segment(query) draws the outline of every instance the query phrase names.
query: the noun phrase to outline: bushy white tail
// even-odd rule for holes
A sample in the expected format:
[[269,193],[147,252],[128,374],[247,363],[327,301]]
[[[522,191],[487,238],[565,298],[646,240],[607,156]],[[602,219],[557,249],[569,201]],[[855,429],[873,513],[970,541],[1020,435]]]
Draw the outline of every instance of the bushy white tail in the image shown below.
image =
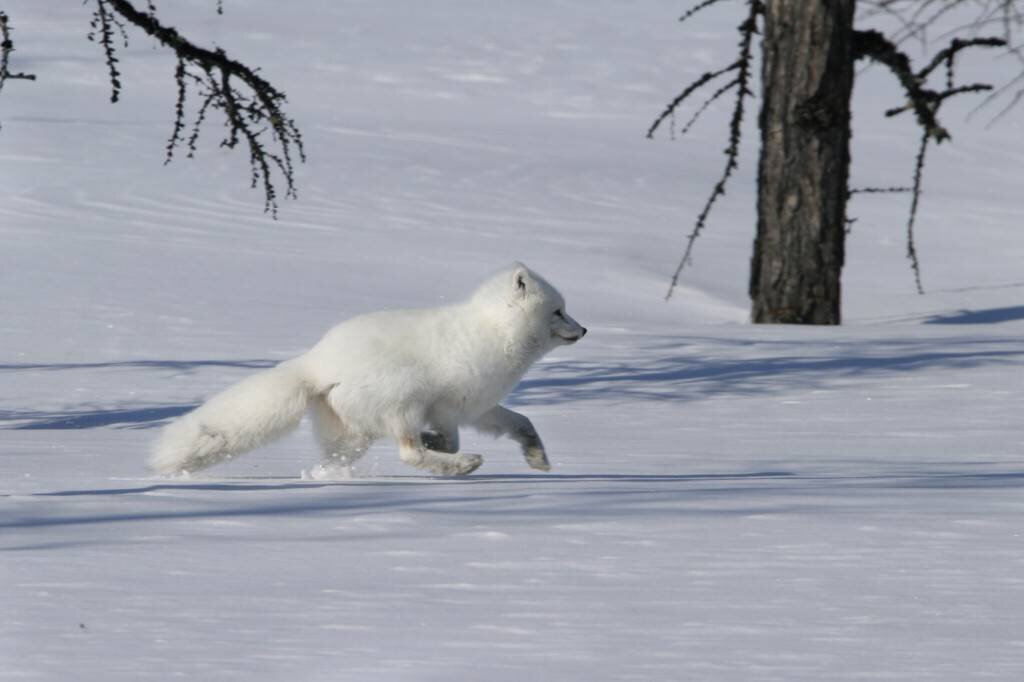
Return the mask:
[[310,398],[310,389],[296,361],[288,361],[268,370],[253,375],[219,393],[196,409],[164,427],[149,462],[152,469],[161,474],[175,474],[199,470],[262,445],[289,432],[299,424]]

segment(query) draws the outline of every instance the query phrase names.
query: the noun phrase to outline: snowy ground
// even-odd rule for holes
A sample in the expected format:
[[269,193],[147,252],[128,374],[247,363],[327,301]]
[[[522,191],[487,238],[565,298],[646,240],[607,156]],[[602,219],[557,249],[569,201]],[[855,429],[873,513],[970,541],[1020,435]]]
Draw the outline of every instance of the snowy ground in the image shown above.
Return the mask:
[[[38,82],[9,81],[0,100],[0,579],[0,680],[626,680],[1021,679],[1024,675],[1024,250],[1019,193],[1024,144],[1017,113],[992,130],[950,109],[955,144],[933,150],[918,233],[927,295],[917,296],[902,253],[906,197],[856,198],[845,282],[846,325],[829,330],[745,325],[756,129],[751,124],[741,170],[699,245],[695,264],[669,304],[661,300],[689,223],[721,169],[725,108],[714,109],[688,140],[643,140],[645,127],[682,83],[728,58],[734,39],[727,8],[686,29],[676,25],[680,2],[313,2],[285,14],[271,1],[227,2],[221,19],[206,0],[159,3],[169,18],[252,61],[285,87],[311,155],[299,178],[300,201],[283,204],[279,223],[260,215],[260,196],[247,188],[245,161],[218,150],[212,134],[196,160],[160,165],[173,107],[172,63],[138,36],[124,54],[124,101],[110,106],[99,49],[84,40],[89,14],[81,4],[14,0],[4,6],[16,28],[16,69],[39,74]],[[427,479],[400,465],[390,443],[374,448],[354,481],[303,482],[298,473],[317,461],[309,430],[188,482],[150,477],[143,463],[157,427],[231,381],[303,350],[335,321],[367,310],[453,301],[512,258],[525,261],[559,285],[590,335],[537,365],[507,402],[532,417],[552,453],[553,473],[530,473],[511,445],[469,436],[464,448],[488,456],[480,473],[465,479]],[[868,71],[858,80],[854,185],[906,184],[917,139],[908,123],[880,118],[898,97],[885,74]]]

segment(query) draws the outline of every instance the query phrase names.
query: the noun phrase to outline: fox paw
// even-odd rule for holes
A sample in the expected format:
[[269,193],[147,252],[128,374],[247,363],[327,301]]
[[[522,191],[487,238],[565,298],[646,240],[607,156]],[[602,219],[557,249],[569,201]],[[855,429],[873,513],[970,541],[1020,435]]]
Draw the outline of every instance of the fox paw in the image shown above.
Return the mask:
[[431,456],[412,461],[407,457],[403,460],[409,464],[424,469],[437,476],[462,476],[470,474],[482,465],[483,457],[477,454],[461,454],[453,455],[434,453],[429,453]]
[[537,447],[530,447],[525,450],[524,454],[526,461],[531,468],[543,471],[551,471],[551,466],[543,448]]
[[481,466],[483,462],[483,456],[476,454],[462,454],[456,456],[451,463],[452,467],[451,475],[467,475],[473,472]]
[[482,455],[474,454],[459,454],[436,460],[423,467],[435,475],[444,476],[462,476],[470,474],[482,465],[483,461]]

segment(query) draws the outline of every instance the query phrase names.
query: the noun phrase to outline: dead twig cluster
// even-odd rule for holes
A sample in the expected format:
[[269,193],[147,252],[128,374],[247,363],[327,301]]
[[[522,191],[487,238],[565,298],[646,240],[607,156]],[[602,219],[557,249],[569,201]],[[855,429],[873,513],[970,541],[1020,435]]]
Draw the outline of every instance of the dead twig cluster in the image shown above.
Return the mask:
[[[885,115],[891,117],[911,110],[921,130],[921,137],[916,155],[911,192],[912,198],[906,229],[906,253],[910,262],[918,292],[923,293],[920,265],[917,253],[914,230],[921,193],[926,151],[931,142],[938,144],[950,138],[950,132],[938,121],[938,110],[947,99],[961,94],[993,90],[993,85],[986,83],[975,83],[959,86],[954,84],[955,58],[964,50],[977,47],[989,48],[1006,47],[1006,40],[996,37],[954,38],[921,69],[914,71],[909,57],[897,44],[877,31],[856,31],[854,37],[855,58],[867,58],[885,65],[895,76],[903,88],[907,99],[903,105],[886,110]],[[929,79],[941,66],[945,67],[943,85],[936,87],[928,86]]]
[[[117,49],[128,44],[127,26],[135,26],[175,53],[177,60],[174,76],[177,89],[174,124],[166,146],[166,162],[170,161],[179,147],[184,146],[189,158],[195,154],[200,131],[210,110],[219,110],[224,117],[227,131],[220,145],[232,150],[241,144],[249,151],[252,188],[263,187],[264,209],[276,218],[279,194],[275,182],[275,175],[284,179],[286,197],[296,197],[294,160],[306,161],[302,138],[294,121],[284,112],[285,94],[260,75],[258,71],[231,57],[221,48],[208,49],[195,44],[172,27],[160,22],[153,0],[147,0],[146,11],[140,10],[128,0],[90,0],[93,4],[92,30],[88,37],[102,46],[112,88],[111,101],[116,103],[122,90]],[[197,97],[198,103],[194,117],[189,124],[187,104],[190,94]],[[276,150],[268,147],[268,136],[276,145]],[[218,1],[217,12],[222,13],[222,5]]]

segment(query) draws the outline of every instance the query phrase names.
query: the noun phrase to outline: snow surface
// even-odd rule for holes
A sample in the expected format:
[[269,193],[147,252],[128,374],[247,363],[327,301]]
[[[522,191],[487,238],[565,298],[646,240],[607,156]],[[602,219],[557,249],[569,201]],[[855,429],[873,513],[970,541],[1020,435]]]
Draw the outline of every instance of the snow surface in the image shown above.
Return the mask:
[[[300,201],[283,203],[279,223],[263,216],[242,155],[216,149],[216,125],[208,128],[198,158],[161,165],[173,109],[172,62],[138,35],[123,53],[124,101],[113,106],[98,46],[85,41],[89,9],[78,2],[5,2],[16,31],[15,70],[37,73],[38,82],[9,81],[0,100],[0,482],[0,679],[67,680],[921,680],[1024,679],[1024,266],[1020,184],[1024,146],[1019,111],[991,130],[952,103],[943,112],[955,141],[931,150],[918,233],[927,296],[916,295],[904,255],[905,196],[855,197],[845,276],[845,326],[813,329],[745,324],[757,133],[751,112],[741,165],[672,301],[661,301],[688,228],[721,169],[727,103],[716,105],[686,140],[644,140],[645,127],[686,81],[731,57],[735,6],[725,3],[685,28],[675,21],[687,4],[674,1],[440,2],[227,2],[220,18],[207,0],[158,3],[169,21],[256,64],[285,88],[311,158],[299,171]],[[488,457],[480,473],[464,479],[431,479],[401,465],[391,444],[374,447],[354,481],[304,482],[297,475],[318,460],[308,429],[193,480],[154,479],[143,465],[156,428],[228,383],[307,348],[335,321],[364,311],[452,301],[512,259],[522,259],[558,285],[590,335],[537,365],[507,402],[534,419],[556,466],[551,474],[530,473],[511,444],[467,435],[465,447]],[[857,80],[854,186],[907,184],[917,141],[911,121],[880,117],[900,97],[886,73],[869,69]],[[967,57],[968,72],[990,62]]]

